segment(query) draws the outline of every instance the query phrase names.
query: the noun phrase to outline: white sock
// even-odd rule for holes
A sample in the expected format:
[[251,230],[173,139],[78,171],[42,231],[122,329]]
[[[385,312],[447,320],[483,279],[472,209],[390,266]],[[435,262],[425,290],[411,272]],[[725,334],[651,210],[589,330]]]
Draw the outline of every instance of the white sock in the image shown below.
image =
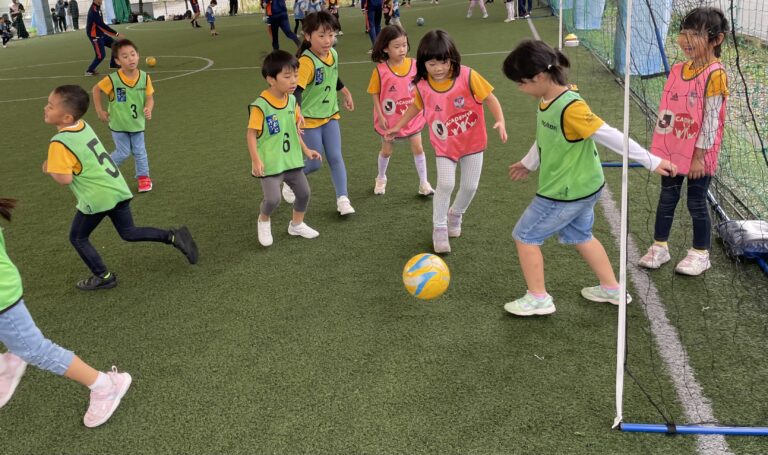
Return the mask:
[[96,380],[93,384],[89,386],[89,389],[93,391],[96,390],[102,390],[111,386],[112,384],[111,380],[110,380],[109,376],[102,372],[99,372]]
[[427,182],[428,178],[427,177],[427,170],[425,154],[422,153],[417,155],[413,155],[415,166],[421,183]]
[[507,12],[508,14],[507,18],[511,20],[514,16],[513,7],[514,7],[514,3],[512,2],[507,2],[506,5]]
[[378,159],[378,176],[376,176],[380,179],[386,179],[386,171],[388,166],[389,158],[390,157],[384,157],[383,155],[379,154]]

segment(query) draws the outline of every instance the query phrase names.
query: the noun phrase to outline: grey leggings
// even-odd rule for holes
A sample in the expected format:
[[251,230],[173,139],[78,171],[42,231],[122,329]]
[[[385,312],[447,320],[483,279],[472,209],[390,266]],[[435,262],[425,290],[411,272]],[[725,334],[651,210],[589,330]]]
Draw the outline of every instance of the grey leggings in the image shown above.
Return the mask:
[[264,197],[260,207],[260,213],[264,215],[270,216],[279,205],[281,198],[281,183],[284,182],[292,189],[296,197],[295,201],[293,205],[293,210],[302,213],[306,212],[310,196],[310,189],[305,175],[302,168],[297,168],[277,175],[267,176],[260,179]]

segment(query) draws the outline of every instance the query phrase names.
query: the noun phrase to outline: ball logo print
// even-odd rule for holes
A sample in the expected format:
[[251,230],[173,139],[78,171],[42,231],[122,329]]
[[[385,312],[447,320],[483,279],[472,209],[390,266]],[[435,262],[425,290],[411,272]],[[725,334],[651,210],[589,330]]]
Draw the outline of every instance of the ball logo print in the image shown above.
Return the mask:
[[433,254],[427,253],[423,253],[415,256],[408,261],[405,266],[403,272],[403,282],[408,292],[415,297],[424,300],[430,300],[438,297],[446,291],[450,282],[450,272],[446,263],[439,257]]
[[442,140],[446,140],[448,135],[444,124],[439,120],[435,120],[431,126],[432,131],[438,139]]
[[390,115],[395,112],[395,110],[396,104],[394,100],[390,99],[385,99],[383,103],[383,110],[385,115]]
[[669,110],[661,110],[659,114],[656,127],[655,132],[659,134],[669,134],[672,130],[672,120],[674,117],[674,113]]

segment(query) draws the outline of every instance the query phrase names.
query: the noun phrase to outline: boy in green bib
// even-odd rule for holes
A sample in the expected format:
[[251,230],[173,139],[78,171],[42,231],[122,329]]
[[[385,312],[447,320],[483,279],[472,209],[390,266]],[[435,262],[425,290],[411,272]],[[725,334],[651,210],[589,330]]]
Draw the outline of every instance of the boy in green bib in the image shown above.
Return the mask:
[[[123,38],[113,45],[113,53],[115,60],[120,66],[119,70],[105,77],[92,88],[94,105],[100,120],[108,122],[116,149],[110,156],[118,167],[130,156],[134,155],[136,176],[138,183],[138,192],[146,192],[152,190],[153,184],[149,174],[149,168],[144,136],[146,120],[151,119],[154,106],[154,90],[150,76],[138,68],[140,57],[138,50],[132,42]],[[107,112],[102,107],[102,91],[108,98],[109,102]]]
[[44,111],[45,123],[57,126],[58,132],[50,141],[47,160],[43,163],[42,170],[60,184],[69,186],[77,200],[77,209],[70,231],[70,241],[80,256],[92,272],[92,276],[75,284],[81,290],[109,289],[117,285],[116,275],[107,269],[96,250],[89,241],[90,234],[105,217],[109,217],[122,239],[130,242],[149,241],[171,244],[182,252],[191,264],[196,264],[198,256],[197,247],[187,227],[168,230],[135,226],[129,205],[132,195],[121,173],[90,126],[80,118],[87,112],[89,96],[81,87],[74,85],[56,87],[49,96]]
[[257,231],[260,244],[266,247],[273,243],[271,231],[271,215],[280,203],[282,182],[288,185],[295,195],[292,219],[288,226],[288,234],[310,239],[316,237],[320,234],[303,222],[310,195],[310,189],[303,170],[305,157],[310,160],[322,160],[321,155],[317,151],[309,149],[304,143],[298,131],[298,123],[301,117],[299,107],[292,93],[297,88],[298,68],[299,64],[297,58],[285,51],[275,50],[265,58],[262,67],[262,73],[270,87],[262,92],[256,100],[249,105],[249,120],[247,134],[247,143],[252,162],[251,174],[260,179],[264,197],[260,207]]

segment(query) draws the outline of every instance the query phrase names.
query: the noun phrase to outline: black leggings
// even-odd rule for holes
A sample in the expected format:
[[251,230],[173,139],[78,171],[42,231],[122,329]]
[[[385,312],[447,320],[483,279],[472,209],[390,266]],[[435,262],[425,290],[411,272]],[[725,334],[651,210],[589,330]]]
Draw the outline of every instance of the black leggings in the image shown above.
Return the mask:
[[289,23],[287,13],[279,16],[271,16],[269,25],[270,25],[272,37],[272,46],[274,50],[279,49],[278,34],[278,30],[281,29],[286,35],[290,39],[298,46],[301,44],[296,35],[291,29]]
[[706,176],[691,180],[682,174],[675,177],[661,177],[661,189],[656,216],[654,239],[658,241],[668,241],[672,225],[676,207],[681,196],[683,182],[687,180],[687,207],[692,220],[693,232],[692,247],[698,249],[709,249],[711,242],[711,232],[712,228],[707,199],[707,194],[712,177]]
[[295,21],[294,34],[298,34],[299,27],[301,26],[303,32],[303,23],[304,19],[295,19]]
[[108,271],[100,256],[89,240],[90,235],[105,217],[109,217],[118,233],[123,240],[131,242],[148,241],[170,244],[172,235],[170,231],[149,227],[135,227],[129,204],[131,199],[118,203],[113,209],[103,212],[87,215],[78,210],[72,222],[70,233],[70,241],[82,259],[94,275],[102,276]]

